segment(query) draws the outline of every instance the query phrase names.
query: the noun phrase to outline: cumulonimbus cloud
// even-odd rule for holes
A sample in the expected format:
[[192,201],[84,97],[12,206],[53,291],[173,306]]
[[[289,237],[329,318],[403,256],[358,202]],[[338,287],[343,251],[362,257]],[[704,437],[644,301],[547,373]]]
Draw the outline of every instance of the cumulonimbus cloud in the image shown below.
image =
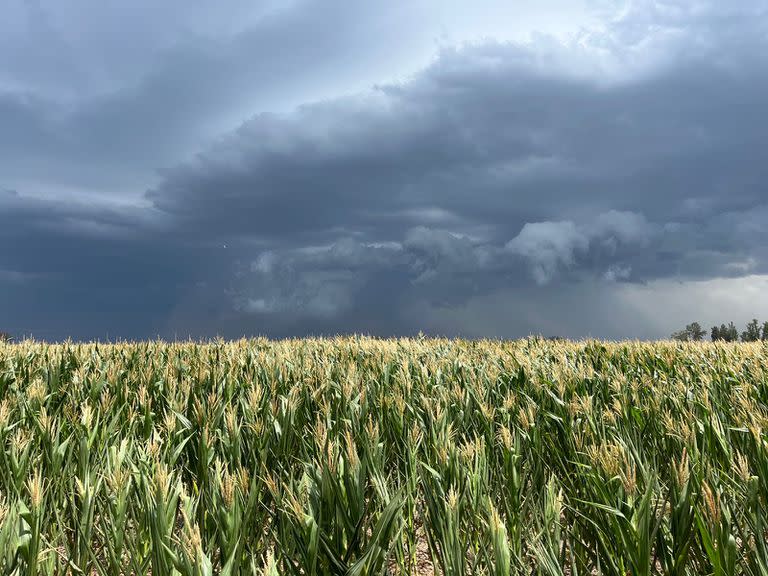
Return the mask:
[[[0,93],[0,153],[4,176],[26,181],[17,194],[0,194],[0,236],[19,248],[2,255],[0,269],[28,274],[54,269],[69,288],[71,301],[108,304],[104,294],[123,289],[131,302],[155,302],[151,315],[174,327],[197,322],[196,331],[248,332],[256,324],[268,333],[305,333],[311,329],[346,331],[371,326],[397,334],[428,320],[423,303],[446,313],[501,293],[542,305],[542,298],[562,298],[577,286],[598,285],[609,291],[646,283],[691,282],[768,273],[764,152],[768,144],[763,108],[768,96],[768,19],[764,2],[675,2],[630,2],[629,8],[569,41],[538,36],[525,44],[492,40],[442,49],[427,67],[397,82],[384,76],[377,87],[318,98],[276,113],[257,112],[211,142],[211,125],[223,126],[219,114],[255,98],[254,89],[284,70],[303,87],[321,85],[322,73],[312,82],[294,72],[315,67],[311,42],[295,47],[281,69],[279,56],[248,66],[252,46],[281,46],[282,31],[299,30],[323,16],[316,3],[248,31],[225,43],[203,41],[189,53],[183,45],[165,55],[134,89],[89,96],[88,106],[51,104],[51,97]],[[6,293],[13,310],[50,298],[52,288],[22,291],[17,285]],[[136,181],[149,191],[128,208],[109,200]],[[320,34],[327,55],[348,53],[342,39]],[[167,167],[150,178],[135,171],[155,163]],[[598,309],[600,303],[583,290],[583,309]],[[43,175],[57,180],[59,196],[46,191]],[[536,325],[522,318],[512,332]],[[340,17],[351,17],[340,4],[333,4]]]

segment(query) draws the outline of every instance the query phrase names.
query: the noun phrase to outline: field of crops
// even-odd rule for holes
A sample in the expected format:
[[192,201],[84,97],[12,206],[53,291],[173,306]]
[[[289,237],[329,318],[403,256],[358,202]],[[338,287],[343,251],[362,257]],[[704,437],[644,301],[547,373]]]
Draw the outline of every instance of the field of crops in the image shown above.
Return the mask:
[[751,574],[768,575],[768,344],[731,344],[556,342],[535,339],[513,342],[347,338],[272,342],[265,340],[196,344],[136,343],[112,345],[0,343],[0,574],[296,574],[493,574]]

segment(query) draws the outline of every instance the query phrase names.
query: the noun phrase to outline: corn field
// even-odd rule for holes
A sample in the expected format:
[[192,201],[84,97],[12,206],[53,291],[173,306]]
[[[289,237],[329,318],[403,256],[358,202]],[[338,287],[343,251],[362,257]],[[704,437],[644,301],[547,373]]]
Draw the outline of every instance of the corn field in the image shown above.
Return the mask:
[[304,575],[439,574],[651,575],[660,574],[768,575],[768,344],[554,342],[535,338],[513,342],[424,339],[381,340],[356,337],[321,340],[95,344],[0,343],[0,574]]

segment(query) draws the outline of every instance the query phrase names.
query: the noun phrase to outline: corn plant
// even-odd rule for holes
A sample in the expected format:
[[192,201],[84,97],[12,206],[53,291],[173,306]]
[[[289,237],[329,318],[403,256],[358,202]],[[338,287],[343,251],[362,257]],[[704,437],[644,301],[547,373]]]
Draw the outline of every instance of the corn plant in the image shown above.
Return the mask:
[[0,573],[15,576],[38,574],[122,574],[166,576],[443,574],[652,575],[768,575],[768,345],[761,343],[604,342],[455,340],[422,338],[381,340],[357,337],[272,341],[263,338],[228,342],[0,343]]

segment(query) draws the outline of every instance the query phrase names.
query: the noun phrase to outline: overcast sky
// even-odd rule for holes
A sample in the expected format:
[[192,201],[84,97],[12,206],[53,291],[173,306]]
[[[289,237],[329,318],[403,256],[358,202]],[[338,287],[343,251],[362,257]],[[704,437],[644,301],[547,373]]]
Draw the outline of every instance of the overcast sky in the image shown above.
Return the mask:
[[659,338],[697,319],[703,325],[768,317],[768,0],[477,0],[251,0],[221,1],[7,0],[0,16],[0,330],[47,339],[313,335],[357,332],[384,336],[423,333],[475,337],[517,337],[535,333],[573,337]]

